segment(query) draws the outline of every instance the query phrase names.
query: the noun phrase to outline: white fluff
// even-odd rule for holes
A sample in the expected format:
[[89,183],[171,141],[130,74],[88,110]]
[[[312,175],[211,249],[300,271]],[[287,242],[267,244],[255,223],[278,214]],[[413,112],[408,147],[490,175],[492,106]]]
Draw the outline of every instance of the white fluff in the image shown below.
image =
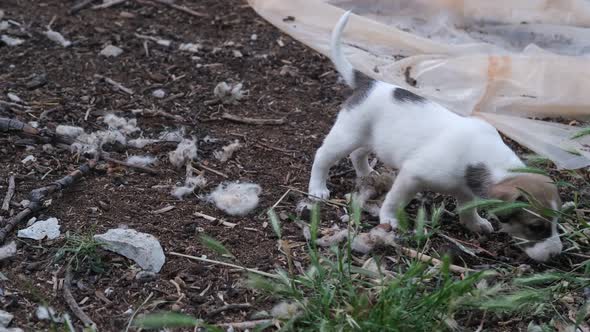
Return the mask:
[[84,133],[84,129],[80,127],[65,125],[58,125],[56,128],[56,134],[63,136],[71,137],[74,138],[78,137]]
[[117,130],[123,134],[128,135],[140,130],[137,126],[137,119],[130,119],[128,120],[124,118],[117,116],[113,114],[107,114],[104,119],[104,121],[109,127],[109,129],[113,129]]
[[279,319],[286,319],[284,320],[295,318],[303,313],[301,304],[294,302],[288,302],[284,301],[286,302],[281,302],[277,304],[272,308],[270,313],[272,317]]
[[23,101],[18,95],[9,92],[8,94],[7,92],[7,96],[12,102],[19,103],[23,103]]
[[222,147],[222,151],[215,151],[214,153],[214,157],[220,161],[225,162],[229,160],[235,152],[241,148],[242,148],[242,144],[237,140],[234,141],[234,142],[226,146]]
[[252,183],[221,183],[208,197],[209,200],[215,203],[216,207],[233,216],[244,216],[256,208],[259,202],[259,195],[262,189],[259,185]]
[[1,35],[0,38],[0,40],[4,43],[9,46],[17,46],[23,44],[25,41],[22,39],[13,37],[6,35]]
[[170,162],[175,166],[179,168],[185,165],[189,161],[194,159],[197,155],[197,148],[196,143],[194,139],[183,139],[178,145],[175,151],[170,152],[169,157]]
[[203,188],[207,185],[207,181],[203,175],[197,176],[189,176],[186,178],[184,186],[177,187],[172,190],[171,194],[178,199],[182,199],[193,192],[195,188]]
[[77,137],[77,142],[73,143],[71,146],[72,151],[78,153],[86,153],[93,154],[97,152],[97,150],[106,144],[113,144],[118,143],[122,145],[126,145],[126,137],[119,131],[106,130],[104,131],[100,131],[89,134],[83,134]]
[[163,132],[159,137],[160,141],[173,142],[181,142],[183,139],[185,132],[184,128],[181,128],[181,129],[169,132]]
[[51,30],[49,30],[44,32],[48,39],[64,47],[69,47],[72,43],[64,37],[58,32]]
[[141,149],[148,145],[159,142],[161,140],[155,139],[151,139],[141,138],[137,138],[139,139],[134,139],[127,142],[127,145],[130,147]]
[[203,47],[199,44],[187,43],[183,43],[179,45],[179,50],[193,53],[197,53]]
[[127,163],[138,166],[148,166],[152,164],[156,161],[156,158],[152,156],[142,156],[134,155],[127,158]]
[[239,100],[244,97],[244,92],[242,91],[243,83],[234,84],[230,85],[225,82],[220,82],[214,89],[214,96],[224,104],[235,104]]

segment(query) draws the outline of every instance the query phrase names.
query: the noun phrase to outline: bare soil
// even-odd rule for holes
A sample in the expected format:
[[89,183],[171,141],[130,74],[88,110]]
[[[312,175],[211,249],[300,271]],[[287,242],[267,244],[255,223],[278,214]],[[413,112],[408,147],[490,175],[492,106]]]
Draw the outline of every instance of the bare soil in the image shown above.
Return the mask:
[[[337,80],[337,76],[328,60],[282,33],[259,17],[242,1],[187,0],[179,2],[208,16],[195,17],[169,7],[148,1],[132,1],[102,10],[85,9],[74,15],[67,14],[71,1],[46,0],[42,1],[4,0],[0,6],[6,17],[25,25],[31,36],[20,33],[27,42],[17,47],[0,46],[0,99],[5,100],[8,92],[14,93],[31,106],[31,111],[0,109],[0,116],[38,122],[40,127],[55,128],[59,123],[81,126],[90,132],[105,128],[101,118],[110,112],[131,119],[136,109],[159,110],[181,117],[182,121],[160,116],[137,115],[138,124],[147,138],[184,126],[188,134],[199,138],[199,162],[229,177],[205,171],[210,186],[181,202],[170,195],[171,187],[184,180],[184,169],[173,169],[166,154],[174,148],[175,144],[155,144],[140,150],[128,149],[111,153],[113,158],[124,160],[128,154],[150,154],[158,157],[156,176],[108,163],[61,195],[54,197],[51,204],[38,218],[55,217],[60,220],[62,234],[97,234],[122,225],[158,237],[165,251],[198,256],[216,256],[200,244],[198,236],[203,232],[219,240],[234,254],[241,265],[267,271],[288,266],[279,250],[272,229],[266,222],[265,209],[273,205],[289,187],[305,191],[314,153],[333,122],[347,91]],[[102,331],[122,331],[130,319],[129,309],[135,310],[151,295],[143,310],[176,310],[203,318],[212,323],[247,320],[254,312],[271,307],[272,303],[243,286],[243,275],[238,271],[168,255],[166,263],[155,281],[138,281],[131,261],[111,253],[101,252],[106,268],[104,273],[84,272],[74,275],[74,296]],[[14,325],[27,330],[47,330],[50,323],[36,319],[34,312],[39,304],[46,303],[60,312],[69,311],[62,296],[63,262],[55,262],[56,251],[65,244],[64,236],[52,241],[21,240],[12,234],[18,245],[17,256],[0,263],[1,271],[8,279],[0,282],[0,308],[15,314]],[[4,220],[22,209],[16,204],[27,198],[31,190],[59,179],[83,163],[84,159],[59,146],[48,149],[19,137],[2,133],[0,137],[0,192],[3,198],[9,174],[17,175],[17,187],[10,213],[4,213]],[[433,243],[435,251],[455,253],[455,263],[476,267],[504,262],[516,266],[526,261],[504,235],[481,239],[461,228],[450,214],[445,214],[442,233],[483,248],[493,256],[468,257],[442,238]],[[260,206],[248,217],[229,217],[197,196],[206,194],[225,180],[253,181],[263,187]],[[215,86],[222,81],[244,84],[249,96],[235,105],[209,104]],[[350,162],[343,161],[334,168],[330,186],[335,197],[341,198],[354,187]],[[242,124],[219,119],[224,111],[239,116],[273,119],[286,118],[285,124],[260,126]],[[246,144],[230,161],[221,164],[212,153],[236,139]],[[55,16],[52,28],[74,42],[73,46],[64,49],[40,34]],[[285,237],[297,245],[305,242],[299,227],[286,221],[284,225]],[[301,196],[292,194],[279,203],[278,210],[292,214]],[[95,73],[108,77],[135,91],[133,95],[126,94],[95,78]],[[226,303],[252,303],[252,308],[207,315]],[[143,42],[136,34],[155,36],[173,41],[170,48],[149,41],[147,53]],[[426,194],[422,200],[428,207],[446,200],[448,210],[453,211],[453,201],[438,195]],[[338,221],[340,212],[324,205],[322,216],[325,227]],[[123,54],[113,59],[98,55],[107,43],[124,49]],[[238,224],[233,228],[193,216],[197,211]],[[202,50],[195,54],[178,51],[178,43],[202,43]],[[46,74],[47,84],[31,89],[26,86],[32,75]],[[164,99],[153,98],[152,91],[159,88],[168,92]],[[301,246],[293,254],[305,266],[306,259]],[[160,215],[152,212],[169,205],[175,208]],[[564,260],[556,266],[565,269],[577,262]],[[32,154],[38,159],[26,165],[20,161]],[[576,183],[568,174],[554,172],[562,179]],[[507,330],[524,323],[516,321],[501,328]],[[572,200],[571,193],[564,188],[563,201]],[[422,201],[415,200],[408,211],[413,212]],[[202,141],[205,136],[217,138],[217,142]],[[496,324],[490,320],[485,327],[491,329]],[[542,271],[547,266],[533,266]]]

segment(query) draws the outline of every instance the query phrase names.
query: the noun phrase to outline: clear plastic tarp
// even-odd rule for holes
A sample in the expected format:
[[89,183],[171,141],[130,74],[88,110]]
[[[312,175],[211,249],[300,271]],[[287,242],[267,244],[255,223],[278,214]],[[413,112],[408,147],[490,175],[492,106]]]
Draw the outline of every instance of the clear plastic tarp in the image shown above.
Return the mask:
[[345,53],[355,67],[369,76],[401,86],[436,101],[461,115],[481,117],[496,127],[502,133],[539,154],[552,160],[559,168],[572,169],[590,166],[590,135],[571,139],[582,128],[568,124],[574,120],[590,120],[590,1],[584,0],[341,0],[249,0],[251,6],[265,19],[294,38],[323,54],[328,56],[330,32],[343,12],[350,9],[353,13],[343,35]]

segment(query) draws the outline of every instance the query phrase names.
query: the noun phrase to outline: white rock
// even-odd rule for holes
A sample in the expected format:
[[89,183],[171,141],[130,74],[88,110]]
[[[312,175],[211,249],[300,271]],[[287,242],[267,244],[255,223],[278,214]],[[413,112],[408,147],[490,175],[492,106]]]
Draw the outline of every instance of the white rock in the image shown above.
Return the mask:
[[57,238],[60,234],[60,226],[57,218],[51,218],[35,222],[32,226],[18,231],[17,236],[21,238],[27,238],[36,240],[40,240],[46,237],[49,239],[53,239]]
[[0,38],[0,40],[9,46],[16,46],[20,45],[24,43],[24,40],[22,39],[16,38],[6,35],[1,35]]
[[2,20],[5,14],[3,10],[0,10],[0,20]]
[[7,30],[9,27],[10,26],[8,22],[6,21],[0,21],[0,31]]
[[15,94],[13,93],[7,93],[7,97],[13,102],[17,103],[21,103],[23,102],[22,99]]
[[252,41],[256,41],[258,38],[257,34],[252,34],[250,38]]
[[72,43],[68,40],[62,35],[59,32],[51,30],[47,31],[43,33],[47,36],[47,38],[56,43],[59,44],[64,47],[69,47]]
[[152,164],[156,161],[156,158],[152,156],[142,156],[134,155],[127,158],[127,163],[138,166],[148,166]]
[[116,46],[112,45],[108,45],[102,49],[100,53],[100,55],[108,57],[117,57],[123,53],[123,50],[120,48]]
[[53,308],[40,305],[36,310],[35,314],[36,314],[37,319],[42,320],[51,320],[54,322],[59,323],[63,321],[60,317],[57,316],[55,311]]
[[0,248],[0,261],[11,257],[15,255],[17,250],[16,242],[12,241],[12,242],[8,244],[1,247]]
[[203,47],[199,44],[187,43],[183,43],[179,45],[179,50],[182,51],[190,52],[195,53],[199,52],[199,50]]
[[155,272],[159,272],[165,261],[165,256],[162,247],[156,238],[149,234],[138,232],[132,229],[109,229],[106,233],[95,235],[94,239],[102,243],[104,248],[126,257],[136,262],[144,270]]
[[166,92],[165,91],[161,89],[157,89],[152,92],[152,96],[157,97],[155,98],[160,98],[160,99],[165,97],[166,96]]
[[12,320],[14,316],[6,311],[0,310],[0,328],[3,328],[9,325]]
[[30,162],[34,162],[36,161],[36,157],[32,155],[30,155],[26,157],[22,160],[21,159],[21,163],[26,164],[28,164]]
[[232,50],[232,53],[234,57],[238,58],[242,58],[243,56],[244,55],[240,52],[242,51],[236,50]]

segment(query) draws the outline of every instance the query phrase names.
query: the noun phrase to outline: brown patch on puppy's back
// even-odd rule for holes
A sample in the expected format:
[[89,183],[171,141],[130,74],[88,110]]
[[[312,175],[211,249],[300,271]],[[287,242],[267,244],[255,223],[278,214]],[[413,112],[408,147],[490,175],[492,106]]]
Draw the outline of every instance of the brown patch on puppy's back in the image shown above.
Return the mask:
[[475,164],[471,164],[467,166],[464,174],[465,180],[467,185],[473,193],[477,196],[481,198],[487,197],[488,191],[490,184],[490,173],[484,163],[479,163]]

